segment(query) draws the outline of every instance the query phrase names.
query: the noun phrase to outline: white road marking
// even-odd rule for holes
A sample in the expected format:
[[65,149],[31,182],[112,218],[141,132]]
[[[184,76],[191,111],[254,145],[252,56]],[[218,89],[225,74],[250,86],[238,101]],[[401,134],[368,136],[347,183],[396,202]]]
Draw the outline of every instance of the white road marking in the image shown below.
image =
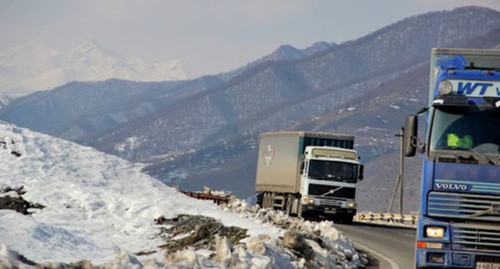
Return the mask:
[[405,232],[404,236],[412,238],[415,238],[415,234],[406,234]]

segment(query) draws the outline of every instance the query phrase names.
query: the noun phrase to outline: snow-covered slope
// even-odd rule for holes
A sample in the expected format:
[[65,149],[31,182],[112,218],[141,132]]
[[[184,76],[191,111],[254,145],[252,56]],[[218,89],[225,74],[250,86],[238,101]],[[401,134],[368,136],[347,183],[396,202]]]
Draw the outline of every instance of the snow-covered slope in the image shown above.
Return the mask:
[[[73,262],[85,259],[97,264],[108,262],[115,257],[117,248],[132,253],[156,253],[140,258],[173,263],[181,261],[186,266],[186,257],[192,264],[199,264],[193,251],[186,254],[177,254],[176,259],[162,260],[165,254],[157,247],[165,243],[159,233],[159,228],[155,220],[160,217],[175,218],[180,214],[201,215],[214,218],[226,226],[234,226],[248,229],[248,244],[259,245],[255,253],[241,247],[235,255],[225,243],[213,254],[229,253],[222,260],[236,260],[249,266],[292,267],[301,264],[294,260],[301,260],[289,251],[284,250],[278,251],[278,244],[271,244],[286,231],[272,224],[269,219],[276,218],[271,213],[263,211],[253,215],[239,205],[239,212],[226,210],[212,203],[190,198],[179,192],[140,172],[140,167],[113,156],[107,155],[90,148],[0,122],[0,194],[0,198],[10,194],[5,189],[23,187],[26,192],[22,197],[28,202],[43,205],[43,209],[30,209],[31,215],[24,215],[12,210],[0,210],[0,261],[14,257],[13,252],[22,254],[28,259],[37,263],[56,262]],[[349,251],[351,264],[347,260],[343,252],[343,263],[352,265],[352,259],[362,264],[351,243],[338,234],[330,222],[306,226],[302,221],[303,229],[317,230],[321,236],[325,246],[329,240],[336,251]],[[341,264],[342,260],[318,245],[316,251],[325,257],[322,261]],[[212,261],[210,266],[224,267]],[[287,226],[293,226],[292,222],[286,219]]]
[[[44,209],[36,211],[33,215],[25,216],[13,211],[0,211],[0,241],[8,244],[11,249],[21,252],[28,258],[37,261],[73,261],[77,259],[88,259],[99,262],[114,256],[115,245],[133,252],[153,249],[162,243],[154,237],[158,230],[154,225],[154,219],[163,216],[171,219],[179,214],[200,214],[215,217],[225,223],[251,229],[251,232],[278,235],[277,231],[222,210],[214,204],[208,203],[190,198],[179,192],[140,172],[140,168],[118,158],[101,153],[91,148],[78,145],[48,136],[35,133],[6,124],[0,124],[0,144],[0,154],[2,161],[0,165],[1,188],[23,186],[27,193],[23,196],[26,200],[44,205]],[[17,152],[22,155],[18,157],[10,152]]]
[[35,91],[51,89],[71,81],[98,81],[112,78],[139,81],[158,81],[187,79],[179,59],[160,62],[152,62],[140,58],[126,59],[108,52],[104,49],[98,47],[90,40],[66,52],[59,52],[49,47],[42,42],[31,42],[23,44],[6,52],[0,54],[0,94],[17,95],[25,95]]

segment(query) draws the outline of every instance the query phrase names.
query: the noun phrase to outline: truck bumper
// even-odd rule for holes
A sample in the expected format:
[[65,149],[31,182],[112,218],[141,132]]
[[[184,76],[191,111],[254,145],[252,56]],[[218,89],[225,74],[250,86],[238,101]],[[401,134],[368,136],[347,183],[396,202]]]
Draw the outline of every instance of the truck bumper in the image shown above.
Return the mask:
[[[415,260],[417,268],[455,268],[500,269],[500,246],[498,243],[500,239],[500,229],[497,222],[487,223],[485,222],[481,223],[477,222],[473,223],[451,222],[433,219],[421,215],[419,219],[417,232]],[[433,238],[425,235],[426,231],[426,227],[444,227],[444,233],[442,238]]]
[[500,268],[500,254],[485,253],[479,252],[467,252],[447,250],[429,249],[416,249],[416,267],[419,268]]
[[302,205],[302,215],[315,215],[327,217],[329,216],[342,215],[349,215],[353,216],[357,213],[355,208],[345,208],[330,206],[307,205],[306,205]]

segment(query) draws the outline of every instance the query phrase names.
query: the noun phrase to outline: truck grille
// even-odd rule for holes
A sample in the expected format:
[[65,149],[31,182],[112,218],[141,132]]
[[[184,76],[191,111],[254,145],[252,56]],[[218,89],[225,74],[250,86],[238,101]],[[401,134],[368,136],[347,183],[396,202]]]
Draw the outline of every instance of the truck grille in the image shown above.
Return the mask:
[[452,240],[453,248],[458,250],[481,251],[485,251],[489,252],[500,253],[500,228],[498,225],[494,226],[465,224],[454,224],[452,232]]
[[439,217],[453,218],[500,222],[500,214],[498,211],[500,204],[500,196],[495,196],[472,194],[437,192],[431,192],[428,199],[428,213],[430,216]]
[[326,195],[323,194],[327,194],[330,190],[334,190],[339,187],[335,186],[329,186],[313,184],[309,184],[309,195],[319,196],[323,196],[325,198],[338,198],[353,199],[355,198],[355,194],[356,188],[344,187],[338,190],[333,193]]

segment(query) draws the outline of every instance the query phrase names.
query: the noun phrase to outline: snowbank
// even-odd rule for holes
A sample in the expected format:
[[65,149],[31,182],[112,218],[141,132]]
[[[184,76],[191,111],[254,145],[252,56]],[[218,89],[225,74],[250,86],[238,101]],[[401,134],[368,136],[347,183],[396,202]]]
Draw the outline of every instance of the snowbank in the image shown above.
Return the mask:
[[[0,189],[24,187],[23,198],[31,203],[42,205],[43,208],[29,209],[30,215],[24,215],[12,210],[0,210],[0,260],[13,264],[21,262],[30,267],[30,261],[41,264],[86,261],[104,266],[113,264],[119,267],[183,267],[223,267],[237,265],[243,267],[271,268],[302,267],[309,262],[290,245],[286,245],[283,240],[287,230],[300,231],[300,239],[322,265],[357,266],[367,263],[354,249],[351,243],[333,227],[331,222],[312,223],[290,218],[278,212],[260,209],[237,199],[225,209],[206,201],[192,199],[141,172],[141,167],[86,147],[0,122],[0,179]],[[247,230],[247,237],[234,245],[225,238],[218,238],[214,249],[195,249],[189,247],[168,255],[160,246],[165,243],[166,237],[160,235],[161,226],[154,221],[160,217],[172,219],[182,214],[201,215],[213,218],[225,226],[234,226]]]

